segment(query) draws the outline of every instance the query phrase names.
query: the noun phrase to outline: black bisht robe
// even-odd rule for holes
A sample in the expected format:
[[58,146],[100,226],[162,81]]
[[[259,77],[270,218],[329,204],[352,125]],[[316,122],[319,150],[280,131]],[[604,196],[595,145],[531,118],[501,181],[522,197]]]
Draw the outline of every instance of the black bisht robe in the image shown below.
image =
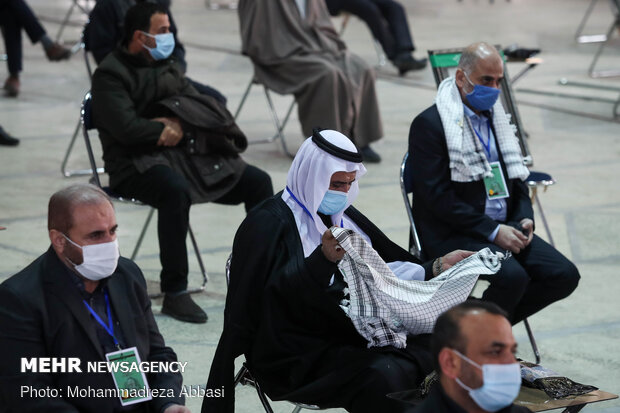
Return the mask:
[[[366,340],[358,334],[350,320],[339,306],[339,292],[328,286],[331,276],[338,271],[336,265],[323,257],[320,246],[306,259],[293,214],[282,198],[280,192],[251,211],[239,228],[234,239],[229,285],[224,315],[224,328],[213,360],[207,385],[208,389],[224,388],[225,398],[204,398],[202,412],[234,412],[234,359],[244,353],[251,371],[265,392],[274,400],[287,400],[317,404],[323,407],[347,407],[351,399],[363,399],[364,395],[354,394],[364,387],[364,380],[373,389],[388,388],[384,393],[409,389],[416,386],[432,368],[432,359],[428,347],[428,335],[411,337],[405,350],[389,347],[368,349]],[[415,257],[391,241],[361,213],[351,206],[345,212],[369,237],[374,248],[386,262],[395,261],[419,262]],[[392,364],[394,384],[379,375],[373,383],[373,371],[385,365],[386,356]],[[431,262],[423,264],[428,278],[431,273]],[[408,371],[404,381],[398,371]]]

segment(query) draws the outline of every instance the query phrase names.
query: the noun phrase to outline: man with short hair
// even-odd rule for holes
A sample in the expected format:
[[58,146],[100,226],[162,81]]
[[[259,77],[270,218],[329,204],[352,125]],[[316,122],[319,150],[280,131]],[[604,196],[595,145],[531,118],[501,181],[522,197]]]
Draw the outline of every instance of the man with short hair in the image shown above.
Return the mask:
[[483,299],[494,302],[507,311],[511,322],[515,324],[552,303],[568,296],[577,286],[580,276],[576,266],[552,246],[534,234],[534,217],[527,186],[524,181],[529,176],[512,126],[498,98],[500,83],[504,75],[502,59],[494,47],[486,43],[476,43],[467,47],[462,54],[455,76],[445,79],[439,86],[435,104],[416,117],[411,125],[409,137],[409,169],[415,203],[414,216],[423,248],[430,257],[435,257],[457,248],[477,250],[487,247],[494,251],[511,251],[513,256],[502,263],[502,268],[496,275],[489,277],[490,285],[483,295]]
[[184,322],[203,323],[207,321],[207,315],[192,299],[187,291],[188,263],[186,240],[189,227],[189,211],[192,203],[212,202],[230,205],[245,204],[246,212],[273,193],[270,176],[255,166],[246,164],[238,154],[247,147],[247,140],[226,108],[214,98],[199,93],[192,87],[176,62],[169,57],[174,47],[169,18],[163,6],[144,1],[128,9],[125,18],[125,38],[122,46],[107,56],[98,67],[93,76],[92,93],[92,117],[102,143],[106,171],[110,177],[110,186],[114,193],[139,200],[158,209],[158,231],[161,265],[161,290],[165,293],[162,312]]
[[[180,373],[164,372],[145,374],[150,389],[162,389],[162,396],[121,409],[120,397],[114,392],[117,388],[111,372],[88,372],[88,363],[106,362],[106,355],[120,350],[135,351],[142,362],[174,363],[178,360],[173,350],[166,346],[154,319],[142,272],[131,260],[120,257],[116,233],[118,227],[111,201],[102,190],[90,184],[76,184],[58,191],[50,198],[48,210],[48,228],[51,245],[48,251],[19,273],[0,284],[0,403],[6,411],[110,412],[115,411],[179,413],[189,412],[181,395],[182,377]],[[46,358],[77,358],[81,372],[63,372],[23,371],[23,360],[42,361]],[[83,389],[92,393],[106,390],[105,397],[82,397]],[[72,396],[70,389],[80,389]]]
[[[352,412],[400,412],[406,406],[386,396],[390,392],[408,389],[421,382],[432,366],[427,344],[428,334],[408,335],[400,347],[393,343],[369,348],[369,343],[357,330],[346,311],[350,288],[337,264],[346,253],[328,228],[336,226],[352,230],[361,236],[386,263],[399,262],[412,278],[420,281],[429,279],[473,253],[464,251],[455,251],[437,260],[423,264],[413,256],[390,240],[367,218],[352,206],[359,191],[358,182],[366,172],[359,150],[344,134],[333,130],[316,131],[300,147],[289,170],[286,189],[267,200],[249,214],[237,231],[233,245],[229,286],[226,302],[224,328],[211,368],[207,388],[225,388],[226,398],[204,398],[202,412],[232,412],[234,400],[233,374],[235,357],[243,354],[254,377],[270,398],[315,404],[325,408],[342,407]],[[398,334],[385,331],[392,338]]]
[[418,413],[484,413],[488,412],[507,413],[528,413],[529,409],[512,404],[519,392],[521,385],[520,367],[515,358],[517,344],[513,336],[511,326],[504,311],[493,303],[480,301],[466,301],[443,313],[437,320],[431,341],[435,367],[440,379],[429,395],[413,412]]

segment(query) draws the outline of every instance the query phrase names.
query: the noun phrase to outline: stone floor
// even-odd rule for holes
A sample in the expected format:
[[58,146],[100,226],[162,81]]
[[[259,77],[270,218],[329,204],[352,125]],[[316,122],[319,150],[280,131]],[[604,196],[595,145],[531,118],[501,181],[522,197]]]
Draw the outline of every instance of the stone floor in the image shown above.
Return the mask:
[[[559,183],[540,196],[557,247],[577,264],[583,277],[574,295],[529,318],[542,352],[543,364],[579,382],[590,383],[616,394],[620,392],[620,316],[618,270],[620,259],[620,188],[616,180],[620,173],[620,126],[612,113],[613,104],[599,100],[618,100],[620,78],[590,79],[586,73],[598,45],[577,45],[573,35],[590,1],[582,0],[518,0],[489,2],[485,0],[404,0],[420,57],[428,50],[455,47],[482,40],[506,46],[515,43],[525,47],[542,49],[543,63],[523,77],[515,87],[523,124],[530,136],[528,143],[537,169],[551,173]],[[46,204],[52,192],[70,183],[87,181],[87,177],[63,178],[59,167],[77,121],[81,98],[90,86],[81,53],[64,63],[48,63],[39,45],[30,45],[26,39],[22,92],[17,99],[0,97],[0,125],[22,140],[19,148],[0,147],[0,225],[8,228],[0,233],[0,279],[5,279],[27,265],[48,247],[46,232]],[[409,124],[414,116],[434,101],[434,82],[430,69],[398,78],[390,65],[379,69],[378,92],[386,137],[375,146],[384,159],[380,165],[368,165],[369,174],[360,182],[361,193],[356,205],[400,245],[407,246],[407,221],[398,183],[398,166],[406,149]],[[204,384],[221,330],[226,287],[223,269],[236,229],[244,216],[243,208],[208,204],[192,207],[191,220],[210,278],[206,291],[195,298],[211,317],[205,326],[180,323],[160,314],[161,300],[153,300],[153,308],[162,333],[182,361],[188,361],[185,384]],[[241,55],[237,16],[233,10],[210,10],[200,0],[175,0],[172,9],[186,48],[191,78],[213,85],[229,97],[229,108],[236,108],[253,71],[249,60]],[[272,135],[274,129],[261,92],[255,87],[238,121],[251,141]],[[290,162],[275,143],[250,146],[244,158],[271,173],[276,190],[282,189]],[[121,251],[129,255],[147,212],[145,207],[117,205]],[[378,60],[368,31],[362,22],[352,18],[343,36],[350,49],[374,65]],[[159,262],[155,228],[150,228],[137,260],[155,292],[158,287]],[[71,0],[29,0],[51,35],[55,35]],[[614,19],[606,2],[599,2],[589,20],[586,33],[604,33]],[[237,412],[261,411],[252,388],[237,389]],[[599,63],[601,68],[619,68],[618,42],[612,43]],[[84,18],[75,13],[62,38],[69,43],[77,40]],[[295,148],[303,141],[295,114],[285,130],[289,144]],[[88,166],[82,141],[78,141],[69,162],[70,169]],[[513,329],[520,344],[519,357],[533,359],[522,325]],[[583,411],[620,412],[620,400],[591,405]],[[560,86],[561,78],[595,85],[601,89]],[[585,95],[589,100],[535,94],[531,91]],[[290,96],[275,97],[278,110],[284,113],[291,101]],[[191,282],[199,284],[199,275],[194,257],[190,256]],[[190,398],[187,402],[194,412],[199,410],[202,399]],[[275,411],[290,411],[292,406],[284,402],[275,403]],[[508,69],[514,76],[523,65],[510,63]],[[539,235],[547,237],[539,224]],[[2,65],[0,77],[7,76]],[[335,18],[338,27],[342,18]]]

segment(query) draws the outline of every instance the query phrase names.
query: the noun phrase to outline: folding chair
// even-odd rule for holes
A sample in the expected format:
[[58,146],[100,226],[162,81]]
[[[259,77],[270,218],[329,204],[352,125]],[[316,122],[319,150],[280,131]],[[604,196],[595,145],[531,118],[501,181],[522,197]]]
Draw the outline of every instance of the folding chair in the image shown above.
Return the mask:
[[[253,140],[248,143],[251,144],[256,144],[271,143],[277,140],[279,140],[283,150],[286,155],[291,158],[294,158],[295,154],[290,152],[287,147],[283,131],[289,119],[295,105],[295,99],[290,105],[284,118],[283,122],[280,122],[277,112],[273,103],[269,89],[266,85],[262,85],[264,92],[276,131],[274,135],[268,138],[259,140]],[[253,75],[244,93],[237,109],[234,115],[234,119],[237,120],[253,85],[260,85],[259,81],[255,75]]]
[[[91,7],[90,6],[90,0],[72,0],[71,4],[68,10],[65,15],[64,19],[61,21],[59,29],[56,36],[56,42],[60,42],[63,33],[65,28],[69,25],[69,21],[75,9],[81,12],[87,16],[90,14]],[[96,1],[94,0],[93,3]]]
[[[68,170],[67,167],[69,159],[81,128],[81,120],[79,117],[78,119],[76,127],[73,133],[61,164],[61,172],[64,177],[81,176],[90,175],[93,173],[91,169],[76,169]],[[86,30],[88,23],[85,26],[81,36],[80,47],[83,51],[83,55],[87,71],[89,82],[91,82],[93,72],[89,56],[90,49],[86,43]],[[103,168],[99,168],[97,172],[102,173],[104,172]]]
[[[421,260],[425,259],[421,243],[417,231],[413,216],[413,184],[411,180],[411,175],[408,171],[409,164],[408,159],[409,153],[406,152],[401,163],[400,170],[400,185],[410,225],[410,240],[409,249],[411,253]],[[539,350],[527,318],[526,317],[523,321],[536,361],[536,364],[540,364],[541,358]]]
[[[274,413],[268,398],[261,388],[259,383],[254,378],[249,369],[247,362],[244,363],[236,374],[234,380],[234,387],[236,388],[238,384],[247,385],[254,387],[258,395],[260,401],[266,413]],[[315,405],[303,404],[304,403],[289,402],[295,405],[292,413],[299,413],[302,409],[315,410],[324,410]],[[232,259],[232,252],[227,259],[225,267],[225,271],[227,287],[230,281],[230,267]]]
[[[511,122],[516,126],[516,133],[524,160],[525,165],[529,167],[533,166],[533,160],[527,144],[527,135],[524,130],[516,103],[513,96],[510,79],[507,70],[504,64],[504,77],[500,83],[501,92],[500,97],[502,104],[505,109],[511,116]],[[463,49],[461,48],[454,48],[456,49],[428,50],[429,58],[437,86],[455,70],[457,66]],[[531,191],[532,203],[536,204],[545,228],[550,245],[554,245],[553,238],[542,207],[539,196],[537,196],[538,188],[543,188],[544,191],[556,182],[551,175],[544,172],[535,171],[531,171],[526,181]],[[503,59],[504,55],[499,46],[496,46]]]
[[607,47],[612,39],[613,33],[616,29],[620,29],[620,0],[609,0],[609,5],[614,13],[614,18],[607,32],[602,34],[598,34],[584,35],[583,33],[585,26],[595,7],[599,0],[591,0],[591,1],[579,25],[575,35],[575,39],[579,44],[596,43],[600,43],[600,46],[595,54],[588,70],[589,75],[594,78],[609,77],[620,75],[620,70],[603,70],[597,71],[595,70],[596,64],[602,53],[605,47]]
[[[378,62],[376,68],[384,67],[387,63],[387,58],[384,52],[381,45],[377,39],[373,37],[373,43],[377,57]],[[343,16],[341,25],[340,29],[338,33],[340,37],[342,37],[348,24],[350,20],[351,14],[347,12],[344,12],[340,14]]]
[[[97,168],[89,134],[90,130],[94,129],[91,111],[92,97],[90,91],[85,94],[81,105],[80,116],[80,124],[82,128],[85,143],[92,173],[91,182],[99,187],[112,198],[117,201],[130,204],[147,206],[137,199],[131,198],[126,198],[113,193],[108,186],[102,186],[99,174],[99,168]],[[189,233],[192,244],[202,276],[202,283],[200,287],[193,289],[187,291],[190,293],[203,292],[209,279],[192,229],[190,224],[189,229]],[[149,207],[149,212],[130,258],[134,260],[137,255],[156,208]],[[162,297],[163,293],[156,293],[148,295],[152,298]]]

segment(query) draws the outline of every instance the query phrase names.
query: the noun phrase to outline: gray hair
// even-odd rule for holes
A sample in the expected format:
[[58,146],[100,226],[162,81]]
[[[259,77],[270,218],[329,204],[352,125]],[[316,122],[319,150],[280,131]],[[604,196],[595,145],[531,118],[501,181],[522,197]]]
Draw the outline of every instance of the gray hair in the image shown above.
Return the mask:
[[495,47],[485,42],[478,42],[467,46],[461,55],[457,68],[462,70],[469,75],[475,68],[479,60],[490,57],[494,55],[501,58]]
[[73,213],[76,207],[82,205],[96,205],[105,202],[109,202],[112,206],[112,202],[109,197],[103,190],[96,186],[91,184],[75,184],[64,188],[54,193],[50,199],[48,206],[48,230],[54,229],[66,234],[73,227]]

